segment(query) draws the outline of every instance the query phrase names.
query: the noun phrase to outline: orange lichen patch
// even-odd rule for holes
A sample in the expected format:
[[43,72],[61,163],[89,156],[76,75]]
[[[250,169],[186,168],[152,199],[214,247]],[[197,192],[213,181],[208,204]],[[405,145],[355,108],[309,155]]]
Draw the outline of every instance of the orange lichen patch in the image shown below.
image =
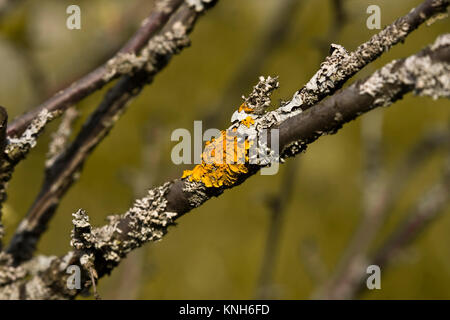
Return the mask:
[[252,143],[246,139],[239,143],[236,135],[229,131],[222,131],[221,136],[206,143],[205,148],[202,154],[202,163],[194,167],[193,170],[185,170],[181,178],[187,178],[192,181],[202,182],[207,187],[213,187],[230,186],[237,182],[239,176],[248,172],[248,166],[249,160],[248,155],[248,151]]
[[255,111],[252,108],[248,107],[246,103],[242,103],[238,110],[238,112],[244,111],[244,112],[248,113],[252,113]]
[[250,128],[251,125],[255,123],[254,119],[250,116],[247,117],[243,120],[240,122],[243,124],[246,126],[248,127],[246,128]]

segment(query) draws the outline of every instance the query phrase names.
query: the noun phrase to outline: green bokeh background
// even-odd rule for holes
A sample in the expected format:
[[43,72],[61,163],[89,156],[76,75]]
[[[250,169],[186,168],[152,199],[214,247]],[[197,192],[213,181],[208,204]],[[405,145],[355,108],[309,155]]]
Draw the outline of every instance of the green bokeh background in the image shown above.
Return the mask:
[[[39,254],[61,255],[70,249],[71,213],[80,208],[87,210],[94,225],[103,224],[107,215],[125,212],[135,198],[144,194],[143,186],[150,187],[180,176],[184,167],[174,165],[170,159],[170,152],[175,143],[170,141],[170,133],[177,128],[193,129],[193,120],[201,120],[217,102],[239,69],[244,57],[254,48],[279,0],[221,0],[215,8],[199,20],[191,37],[193,45],[178,55],[134,101],[108,137],[94,152],[86,164],[79,181],[68,193],[39,245]],[[99,291],[102,298],[179,299],[246,299],[254,297],[270,219],[265,199],[279,190],[284,170],[283,165],[276,176],[254,176],[241,186],[228,191],[178,220],[161,242],[149,244],[134,253],[110,276],[100,280]],[[51,92],[85,73],[102,61],[133,32],[152,7],[151,1],[117,0],[76,1],[82,9],[82,29],[71,31],[65,27],[66,7],[74,1],[58,0],[27,0],[12,10],[0,20],[0,104],[6,106],[11,119],[39,103],[48,94],[40,95],[26,65],[30,60],[36,74],[42,73],[45,86]],[[360,132],[361,118],[347,125],[335,135],[323,137],[293,162],[297,167],[293,196],[286,209],[274,279],[273,298],[292,299],[307,299],[318,285],[308,273],[302,260],[302,241],[314,241],[328,272],[332,273],[361,218],[362,154]],[[449,208],[382,273],[382,289],[363,294],[361,298],[373,299],[410,298],[450,298],[450,212]],[[231,99],[235,103],[219,110],[223,128],[228,126],[228,118],[261,75],[279,75],[281,87],[274,96],[273,102],[288,98],[314,74],[323,56],[317,45],[317,40],[323,39],[328,31],[332,14],[329,0],[304,0],[295,16],[286,40],[265,61],[262,70]],[[374,111],[383,113],[383,142],[387,168],[393,170],[405,152],[428,130],[447,126],[450,118],[449,102],[409,96],[391,107]],[[39,140],[39,144],[26,160],[18,166],[9,188],[9,197],[5,207],[5,223],[9,237],[39,191],[50,132],[58,126],[54,122]],[[351,50],[377,32],[366,28],[366,6],[377,3],[381,8],[382,25],[387,25],[421,2],[416,0],[378,1],[349,0],[344,2],[349,21],[334,41]],[[382,240],[404,216],[409,206],[440,176],[443,157],[442,151],[417,172],[389,218],[378,240]],[[357,77],[368,75],[391,60],[415,53],[443,33],[449,31],[449,19],[416,30],[407,40],[364,69]],[[102,99],[106,88],[77,104],[83,116],[77,122],[77,128]]]

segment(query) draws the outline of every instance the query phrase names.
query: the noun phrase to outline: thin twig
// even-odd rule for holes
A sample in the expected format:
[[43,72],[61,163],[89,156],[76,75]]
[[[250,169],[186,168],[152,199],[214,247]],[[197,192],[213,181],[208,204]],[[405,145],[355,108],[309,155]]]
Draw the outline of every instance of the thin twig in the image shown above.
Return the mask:
[[448,205],[450,192],[450,161],[447,160],[446,168],[440,181],[431,187],[416,204],[411,207],[410,212],[402,222],[398,226],[376,253],[372,260],[371,264],[375,264],[381,267],[385,267],[390,261],[394,259],[396,254],[404,247],[411,243],[428,227],[430,223],[434,222]]
[[304,267],[306,272],[314,282],[319,284],[323,282],[328,274],[327,268],[319,249],[320,249],[317,242],[315,238],[307,238],[302,241],[300,245],[300,254],[301,262]]
[[[348,299],[354,296],[361,279],[365,274],[365,269],[368,265],[371,246],[384,223],[388,215],[393,209],[402,191],[413,176],[435,152],[450,142],[449,131],[445,131],[434,131],[426,134],[420,139],[400,162],[390,177],[386,177],[379,169],[371,171],[365,182],[364,210],[362,221],[351,241],[333,276],[317,295],[318,297],[336,299]],[[373,150],[369,152],[373,156]]]
[[[450,158],[447,159],[442,177],[439,181],[430,187],[416,203],[412,205],[404,220],[398,224],[394,230],[383,243],[368,260],[368,264],[379,266],[384,272],[388,265],[395,261],[396,256],[406,247],[419,237],[431,223],[436,221],[448,206],[450,199]],[[354,297],[367,289],[364,276],[352,292],[350,297]]]
[[278,194],[272,197],[268,200],[268,204],[270,211],[269,229],[266,240],[266,245],[256,290],[256,299],[270,299],[273,295],[272,284],[275,267],[278,256],[279,244],[281,240],[281,235],[287,207],[292,197],[292,194],[298,168],[298,163],[292,160],[286,164],[285,171]]

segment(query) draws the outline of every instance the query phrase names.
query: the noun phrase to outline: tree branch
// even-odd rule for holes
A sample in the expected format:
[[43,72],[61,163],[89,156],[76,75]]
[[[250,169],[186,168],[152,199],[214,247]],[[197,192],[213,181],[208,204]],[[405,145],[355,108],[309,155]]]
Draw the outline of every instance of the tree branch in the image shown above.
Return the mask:
[[[3,298],[73,298],[78,291],[68,289],[65,284],[67,277],[65,270],[68,265],[77,264],[84,268],[84,283],[88,285],[89,269],[94,268],[99,278],[111,272],[126,254],[147,242],[161,239],[167,231],[167,227],[184,214],[199,206],[212,197],[218,196],[225,190],[239,185],[259,170],[261,166],[246,164],[247,170],[241,170],[232,176],[232,184],[215,187],[208,187],[202,182],[190,176],[175,180],[150,190],[144,198],[137,200],[132,208],[122,215],[110,216],[108,225],[98,228],[92,228],[86,212],[80,210],[74,214],[74,227],[71,243],[75,250],[60,258],[51,258],[46,268],[41,268],[39,272],[23,283],[19,281],[4,287],[0,294]],[[275,115],[272,111],[256,117],[255,124],[264,128],[264,124],[271,123],[268,128],[280,128],[280,142],[283,158],[297,154],[325,133],[334,133],[346,123],[374,108],[389,105],[409,92],[436,97],[450,97],[450,34],[439,37],[433,45],[406,59],[394,61],[381,69],[365,80],[357,82],[306,111],[300,113],[292,112],[292,116],[286,118],[278,123],[269,120]],[[262,78],[252,94],[246,100],[248,105],[252,102],[258,101],[253,110],[260,109],[258,103],[266,104],[272,90],[277,87],[277,83],[270,77],[266,79]],[[240,130],[242,124],[236,124]]]
[[137,66],[133,64],[138,53],[169,19],[171,16],[185,0],[159,0],[156,4],[154,9],[147,18],[143,21],[142,25],[134,35],[119,51],[114,57],[104,64],[81,78],[56,94],[48,100],[32,110],[15,119],[9,124],[7,132],[9,137],[20,135],[40,112],[45,109],[50,112],[58,110],[63,110],[75,104],[93,92],[100,89],[105,85],[121,75],[130,73]]
[[393,23],[374,36],[368,41],[359,46],[355,51],[348,53],[342,46],[336,45],[332,45],[330,50],[332,54],[326,60],[321,66],[319,70],[306,86],[295,93],[290,103],[283,107],[289,111],[299,108],[304,110],[310,107],[325,97],[340,89],[345,82],[368,64],[379,57],[393,46],[404,41],[409,34],[416,29],[423,23],[429,19],[440,13],[445,12],[449,4],[449,0],[427,0],[403,17],[398,19]]
[[[5,135],[6,139],[1,141],[2,146],[0,156],[0,207],[6,199],[7,195],[6,191],[8,183],[12,176],[14,170],[17,164],[26,157],[29,152],[36,144],[37,138],[42,132],[47,123],[51,122],[55,117],[57,112],[50,113],[45,109],[34,119],[30,125],[20,137],[21,138],[8,138],[5,134],[5,129],[7,122],[7,117],[6,110],[0,108],[0,119],[1,123],[0,126],[3,133],[0,133],[0,135]],[[3,232],[0,226],[0,234]]]

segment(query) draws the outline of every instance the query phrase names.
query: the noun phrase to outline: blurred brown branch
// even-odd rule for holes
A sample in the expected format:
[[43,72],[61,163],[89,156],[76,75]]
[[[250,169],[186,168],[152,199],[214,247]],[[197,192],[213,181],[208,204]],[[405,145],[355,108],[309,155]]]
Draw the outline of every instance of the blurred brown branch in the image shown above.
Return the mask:
[[440,180],[430,187],[416,203],[412,205],[404,221],[400,222],[397,227],[383,244],[376,251],[376,253],[371,260],[371,264],[375,264],[383,268],[394,259],[398,252],[411,243],[433,222],[434,222],[448,205],[450,192],[450,161],[447,159],[443,174]]
[[395,205],[399,200],[401,194],[411,179],[438,150],[448,147],[450,140],[450,136],[448,130],[427,132],[411,149],[400,162],[390,176],[387,176],[381,158],[381,143],[380,136],[381,132],[379,124],[372,124],[374,127],[364,129],[366,138],[370,140],[365,145],[370,149],[366,151],[366,164],[363,201],[363,213],[361,221],[333,275],[323,287],[316,293],[316,297],[332,299],[349,299],[354,297],[359,287],[361,280],[366,274],[366,269],[370,264],[370,250],[386,219],[393,210]]
[[[421,235],[429,225],[437,220],[442,212],[448,207],[450,190],[450,162],[448,156],[444,165],[442,177],[427,190],[423,194],[416,203],[412,204],[404,219],[399,223],[383,243],[383,244],[376,249],[374,253],[367,253],[365,259],[366,263],[362,267],[366,267],[369,265],[378,265],[384,273],[387,267],[398,259],[399,253]],[[366,274],[361,275],[358,269],[354,269],[354,280],[347,283],[347,292],[334,291],[339,295],[332,296],[339,298],[354,298],[366,290]]]
[[11,10],[21,2],[21,0],[1,0],[0,3],[0,19]]
[[281,234],[286,213],[286,210],[292,196],[293,188],[296,178],[296,174],[298,170],[298,163],[292,160],[287,163],[279,192],[277,194],[269,196],[267,203],[270,213],[269,226],[264,253],[256,289],[256,299],[268,299],[272,298],[274,294],[273,285],[272,283],[281,240]]

